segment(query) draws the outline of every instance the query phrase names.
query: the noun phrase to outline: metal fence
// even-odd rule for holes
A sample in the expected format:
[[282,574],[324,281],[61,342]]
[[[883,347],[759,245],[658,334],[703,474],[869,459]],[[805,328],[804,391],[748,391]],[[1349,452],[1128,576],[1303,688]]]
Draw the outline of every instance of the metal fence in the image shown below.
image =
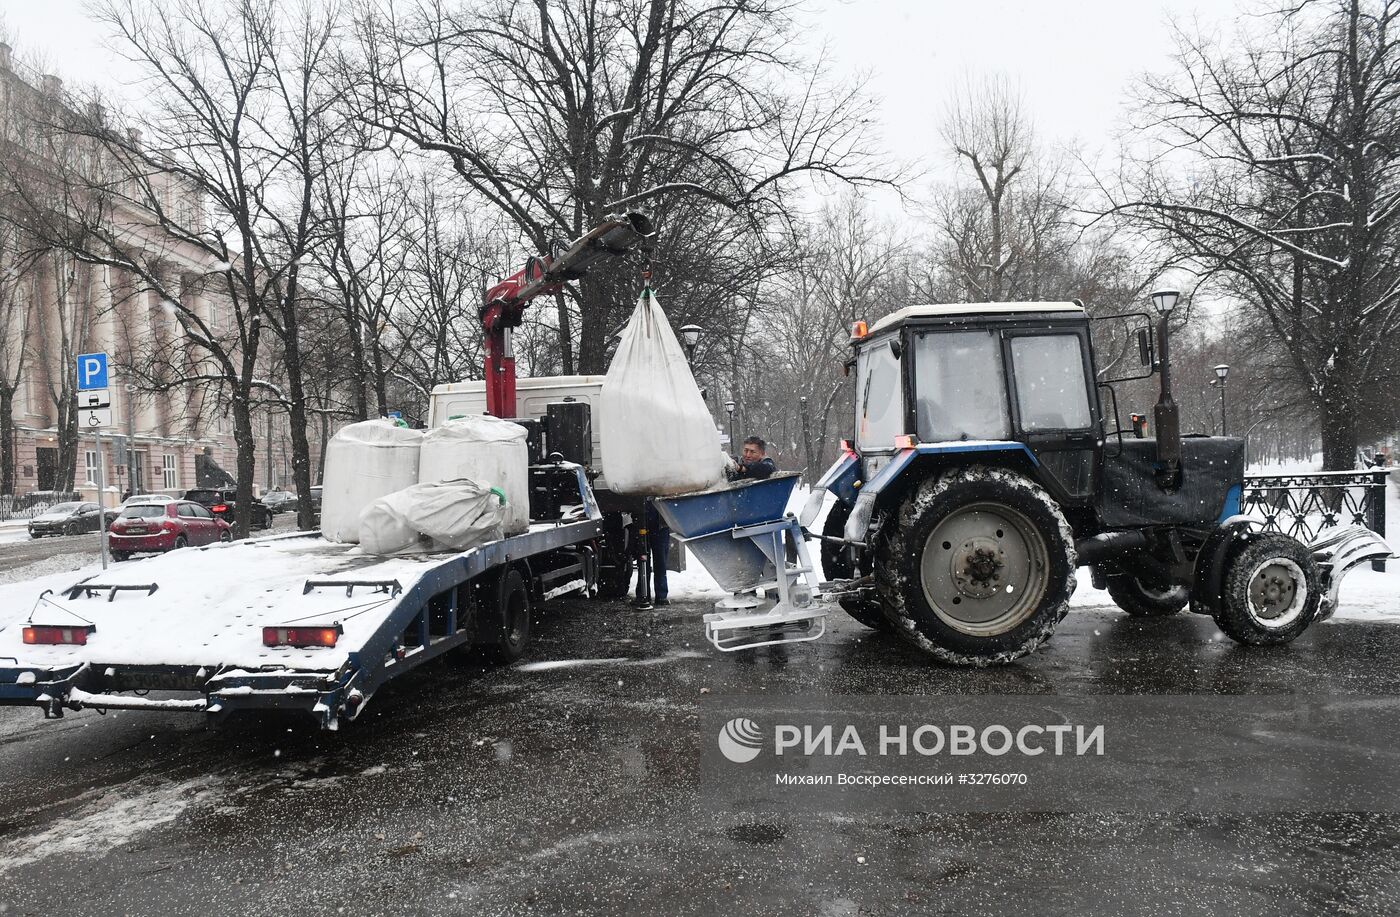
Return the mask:
[[[1386,484],[1388,473],[1384,470],[1316,472],[1282,475],[1253,475],[1245,477],[1241,505],[1242,513],[1262,520],[1265,529],[1284,533],[1306,543],[1314,540],[1323,529],[1341,525],[1359,524],[1384,537],[1386,526]],[[1373,568],[1382,572],[1386,569],[1384,560],[1373,561]]]
[[76,502],[82,500],[81,494],[74,492],[36,491],[19,495],[0,494],[0,522],[18,519],[30,519],[43,513],[53,505],[66,502]]

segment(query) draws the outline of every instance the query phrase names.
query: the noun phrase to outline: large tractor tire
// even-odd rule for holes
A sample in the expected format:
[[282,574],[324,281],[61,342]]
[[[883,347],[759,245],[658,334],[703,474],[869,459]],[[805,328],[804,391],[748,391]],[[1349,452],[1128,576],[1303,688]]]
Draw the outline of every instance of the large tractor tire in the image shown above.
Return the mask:
[[[842,545],[824,540],[821,544],[821,559],[823,571],[827,580],[852,579],[872,574],[874,565],[870,552],[861,552],[853,565]],[[886,631],[891,630],[891,625],[878,602],[852,598],[840,600],[839,605],[857,622],[874,629]],[[841,537],[851,508],[838,500],[830,509],[823,528],[823,536]]]
[[974,466],[952,469],[923,483],[906,498],[892,532],[881,534],[886,543],[876,563],[876,582],[895,631],[941,662],[978,667],[1009,662],[1032,652],[1049,639],[1068,610],[1075,583],[1076,558],[1072,532],[1057,504],[1040,487],[1019,474],[1005,469]]
[[1317,617],[1321,595],[1320,577],[1316,563],[1308,549],[1292,537],[1269,533],[1255,536],[1232,552],[1226,562],[1222,595],[1215,617],[1218,627],[1236,642],[1253,646],[1278,645],[1290,642],[1310,626]]
[[1186,607],[1190,598],[1189,588],[1178,584],[1164,590],[1147,585],[1131,574],[1110,574],[1107,579],[1107,591],[1119,608],[1132,617],[1163,617],[1176,614]]

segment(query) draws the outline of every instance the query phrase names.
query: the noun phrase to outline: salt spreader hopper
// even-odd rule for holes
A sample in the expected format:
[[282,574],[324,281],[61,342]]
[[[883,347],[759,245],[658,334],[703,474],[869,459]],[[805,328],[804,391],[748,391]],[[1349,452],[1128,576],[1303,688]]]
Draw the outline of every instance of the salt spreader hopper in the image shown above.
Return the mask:
[[815,570],[797,519],[785,511],[800,474],[779,473],[765,480],[736,482],[704,491],[653,501],[668,526],[710,573],[721,588],[733,593],[715,604],[715,611],[704,616],[705,636],[717,649],[727,652],[767,645],[815,640],[823,636],[829,607],[817,601]]

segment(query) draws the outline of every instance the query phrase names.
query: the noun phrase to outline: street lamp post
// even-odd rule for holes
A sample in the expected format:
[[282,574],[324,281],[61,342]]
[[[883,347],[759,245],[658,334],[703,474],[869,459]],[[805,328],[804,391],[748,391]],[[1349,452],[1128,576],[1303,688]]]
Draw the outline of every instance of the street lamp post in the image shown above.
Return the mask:
[[693,324],[686,324],[679,329],[682,342],[684,346],[688,363],[693,373],[693,361],[696,348],[704,330],[700,326]]
[[723,403],[728,416],[728,429],[731,451],[734,447],[734,413],[736,405],[734,400],[728,400]]
[[1220,391],[1221,435],[1227,435],[1226,412],[1226,380],[1230,367],[1226,364],[1221,364],[1213,367],[1217,378],[1211,385],[1218,385]]

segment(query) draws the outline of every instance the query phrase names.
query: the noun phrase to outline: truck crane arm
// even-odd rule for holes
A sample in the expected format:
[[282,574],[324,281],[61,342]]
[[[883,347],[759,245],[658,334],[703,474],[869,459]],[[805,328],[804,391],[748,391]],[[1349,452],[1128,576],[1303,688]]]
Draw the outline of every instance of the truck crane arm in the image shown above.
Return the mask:
[[532,256],[523,269],[489,289],[479,313],[485,333],[486,355],[485,372],[488,413],[505,419],[516,415],[516,375],[511,332],[522,323],[524,310],[534,298],[559,292],[568,281],[584,276],[593,265],[606,258],[624,255],[635,249],[650,251],[656,234],[648,218],[638,211],[609,217],[554,256]]

